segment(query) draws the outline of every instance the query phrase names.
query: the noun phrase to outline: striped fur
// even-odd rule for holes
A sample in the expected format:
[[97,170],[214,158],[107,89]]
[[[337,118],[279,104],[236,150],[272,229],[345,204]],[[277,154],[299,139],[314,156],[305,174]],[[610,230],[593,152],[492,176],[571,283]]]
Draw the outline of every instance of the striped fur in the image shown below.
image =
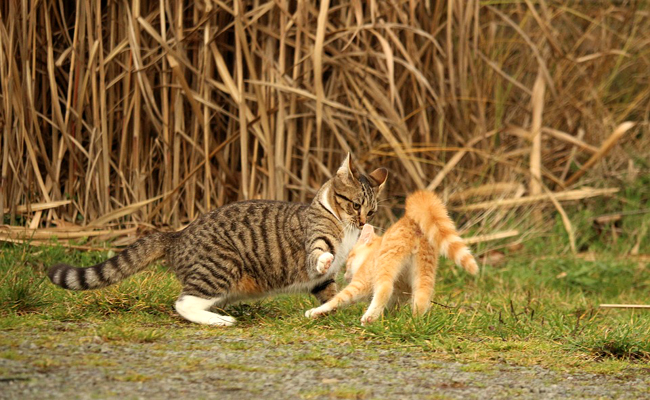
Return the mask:
[[346,278],[350,284],[330,300],[319,307],[307,311],[305,316],[313,318],[372,295],[372,302],[361,320],[363,324],[371,322],[380,317],[388,303],[407,297],[411,298],[412,310],[415,315],[421,315],[429,309],[431,297],[434,293],[438,256],[442,254],[453,260],[471,274],[478,273],[478,265],[458,234],[454,224],[449,217],[445,206],[433,192],[419,191],[409,196],[406,201],[406,211],[405,216],[392,225],[382,237],[375,235],[373,227],[369,225],[364,226],[359,240],[350,253],[347,263]]
[[48,276],[53,283],[66,289],[79,290],[99,289],[118,282],[142,270],[154,261],[163,257],[168,247],[175,239],[176,233],[161,233],[152,234],[137,241],[116,256],[94,266],[83,268],[78,268],[64,264],[53,265],[48,271]]
[[[211,306],[221,307],[231,302],[260,297],[274,293],[292,291],[312,292],[321,302],[328,301],[337,291],[332,278],[344,262],[350,247],[342,244],[345,236],[352,236],[355,240],[361,226],[371,218],[377,207],[377,196],[387,179],[386,169],[378,169],[366,177],[355,173],[349,155],[333,177],[325,183],[310,204],[258,200],[244,201],[227,205],[201,216],[182,231],[173,233],[158,233],[142,238],[116,256],[95,266],[78,268],[67,265],[56,265],[50,268],[48,275],[52,282],[64,288],[76,290],[96,289],[118,282],[143,269],[157,259],[165,258],[184,288],[175,306],[180,315],[193,322],[216,325],[232,325],[234,319],[208,311]],[[326,265],[318,260],[330,260]]]

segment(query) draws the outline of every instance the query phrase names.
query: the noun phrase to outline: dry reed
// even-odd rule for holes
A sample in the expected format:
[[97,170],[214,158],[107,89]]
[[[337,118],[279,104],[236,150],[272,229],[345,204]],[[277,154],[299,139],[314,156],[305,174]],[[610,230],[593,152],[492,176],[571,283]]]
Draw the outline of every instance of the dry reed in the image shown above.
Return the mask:
[[[179,227],[207,210],[238,199],[257,198],[306,201],[349,150],[355,155],[361,168],[389,167],[391,200],[417,188],[437,189],[448,196],[472,187],[495,187],[496,200],[456,207],[465,210],[498,207],[500,198],[509,206],[541,199],[557,203],[580,177],[600,176],[611,168],[623,168],[621,146],[604,158],[614,145],[631,142],[648,126],[650,102],[648,42],[650,19],[644,2],[595,1],[546,1],[482,2],[475,0],[388,2],[369,1],[187,1],[11,0],[0,3],[0,155],[0,222],[37,229],[71,224],[100,228],[108,222],[124,227],[134,224]],[[471,219],[489,232],[504,228],[498,221],[513,216],[506,211]],[[384,218],[393,219],[390,207],[385,207]]]

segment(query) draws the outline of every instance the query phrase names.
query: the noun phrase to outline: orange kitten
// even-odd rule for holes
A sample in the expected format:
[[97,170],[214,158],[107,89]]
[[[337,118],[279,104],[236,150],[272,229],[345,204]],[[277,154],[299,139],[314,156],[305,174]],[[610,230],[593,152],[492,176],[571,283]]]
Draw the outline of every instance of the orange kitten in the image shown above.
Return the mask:
[[460,237],[441,200],[433,192],[417,191],[406,198],[406,214],[387,230],[383,236],[377,236],[372,226],[365,224],[358,241],[350,253],[347,262],[346,278],[350,283],[332,299],[319,307],[307,311],[305,316],[315,318],[342,306],[372,295],[372,302],[360,321],[365,324],[376,320],[390,301],[411,293],[412,308],[414,315],[422,315],[429,309],[431,297],[434,291],[437,260],[440,253],[450,259],[473,275],[477,274],[478,266],[474,258]]

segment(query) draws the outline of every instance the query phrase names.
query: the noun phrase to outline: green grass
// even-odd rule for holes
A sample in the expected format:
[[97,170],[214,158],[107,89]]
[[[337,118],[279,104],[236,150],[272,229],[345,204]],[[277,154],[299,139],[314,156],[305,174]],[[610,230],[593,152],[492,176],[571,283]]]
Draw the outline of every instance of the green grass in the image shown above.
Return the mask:
[[[389,311],[378,323],[363,327],[359,320],[367,304],[357,304],[317,320],[305,319],[303,312],[316,305],[316,300],[306,295],[282,296],[228,307],[225,311],[239,320],[236,326],[228,328],[198,326],[182,320],[172,308],[181,287],[167,268],[155,266],[115,286],[94,292],[71,292],[54,287],[45,276],[46,267],[57,262],[89,265],[104,259],[106,254],[69,251],[60,247],[38,248],[21,245],[0,244],[0,330],[11,330],[18,339],[21,332],[42,334],[44,347],[59,335],[76,336],[83,340],[139,343],[156,351],[175,339],[195,335],[225,337],[222,346],[243,351],[254,349],[256,341],[247,339],[264,337],[274,345],[309,341],[317,346],[304,353],[296,353],[289,361],[310,361],[324,366],[350,368],[347,361],[318,348],[319,342],[339,342],[338,351],[363,351],[371,357],[377,349],[388,348],[397,352],[416,350],[431,360],[427,364],[436,369],[436,362],[450,360],[464,362],[466,371],[492,372],[494,364],[537,365],[568,371],[580,369],[599,373],[620,374],[643,368],[650,359],[650,311],[598,309],[600,303],[648,303],[650,271],[646,262],[617,255],[637,244],[640,253],[650,253],[648,238],[639,236],[650,223],[647,214],[636,218],[635,225],[628,225],[626,217],[618,224],[625,229],[614,244],[611,232],[594,225],[591,216],[607,213],[608,204],[599,209],[577,210],[576,224],[590,239],[579,244],[594,254],[592,260],[573,256],[568,253],[561,222],[547,236],[527,243],[524,249],[506,254],[507,261],[497,267],[484,267],[479,278],[474,279],[453,269],[448,261],[442,262],[433,308],[424,318],[413,318],[408,307]],[[14,351],[17,341],[7,337],[0,339],[1,357],[10,359],[18,354]],[[346,392],[330,393],[334,398],[362,398],[367,395],[352,388]],[[40,369],[56,367],[45,353],[37,362]],[[641,199],[630,195],[626,203],[632,208],[640,207]],[[125,375],[124,379],[144,380],[148,377]],[[222,364],[219,368],[240,368],[236,365]],[[307,392],[306,397],[319,395]]]

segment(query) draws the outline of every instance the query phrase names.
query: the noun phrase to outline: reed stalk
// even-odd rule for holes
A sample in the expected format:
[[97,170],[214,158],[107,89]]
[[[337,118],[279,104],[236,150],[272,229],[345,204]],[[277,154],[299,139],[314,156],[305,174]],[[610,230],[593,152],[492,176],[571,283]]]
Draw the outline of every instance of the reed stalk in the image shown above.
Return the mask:
[[[488,2],[459,0],[394,2],[330,1],[275,1],[271,2],[158,0],[121,1],[7,0],[0,3],[0,217],[2,223],[38,228],[69,224],[98,228],[110,222],[123,229],[137,225],[179,228],[206,210],[236,200],[257,198],[306,201],[350,150],[363,172],[385,165],[390,171],[387,206],[382,209],[383,218],[394,219],[393,208],[405,194],[417,188],[435,189],[448,196],[474,188],[507,185],[529,191],[496,190],[475,208],[468,203],[455,208],[470,213],[505,204],[535,206],[535,201],[556,203],[573,187],[617,168],[627,168],[626,147],[639,150],[650,119],[647,40],[650,35],[649,9],[640,1],[556,2],[544,1]],[[499,223],[483,220],[486,235],[492,230]]]

